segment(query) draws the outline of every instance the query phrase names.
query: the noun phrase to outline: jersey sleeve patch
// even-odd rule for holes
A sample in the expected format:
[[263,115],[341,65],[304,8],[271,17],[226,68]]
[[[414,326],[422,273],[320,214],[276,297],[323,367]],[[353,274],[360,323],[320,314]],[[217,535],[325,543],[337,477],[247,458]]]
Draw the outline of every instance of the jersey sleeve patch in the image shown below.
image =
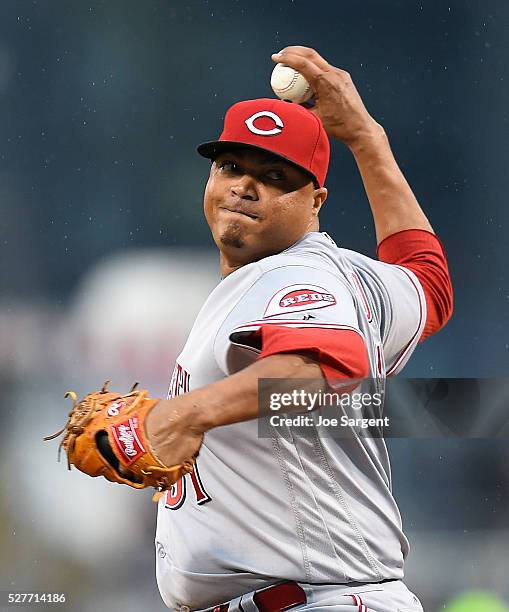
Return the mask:
[[270,299],[263,315],[263,318],[289,313],[313,309],[323,308],[336,305],[337,301],[334,295],[326,289],[322,287],[314,285],[290,285],[280,290]]

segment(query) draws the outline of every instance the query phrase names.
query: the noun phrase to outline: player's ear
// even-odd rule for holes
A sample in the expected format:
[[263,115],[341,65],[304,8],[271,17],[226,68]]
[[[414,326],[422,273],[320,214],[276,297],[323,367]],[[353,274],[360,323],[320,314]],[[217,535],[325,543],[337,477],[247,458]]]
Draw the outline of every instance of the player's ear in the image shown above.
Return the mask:
[[329,191],[324,187],[322,187],[314,190],[313,199],[314,199],[313,206],[313,210],[312,212],[314,216],[318,216],[319,212],[327,197]]

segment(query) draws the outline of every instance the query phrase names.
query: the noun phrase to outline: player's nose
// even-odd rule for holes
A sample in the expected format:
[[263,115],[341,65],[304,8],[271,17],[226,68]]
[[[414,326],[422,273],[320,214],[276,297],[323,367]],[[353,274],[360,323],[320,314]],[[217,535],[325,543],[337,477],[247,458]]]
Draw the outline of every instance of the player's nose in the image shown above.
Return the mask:
[[236,179],[230,188],[231,194],[239,198],[247,200],[254,201],[258,200],[258,196],[254,179],[247,174],[240,177],[236,177]]

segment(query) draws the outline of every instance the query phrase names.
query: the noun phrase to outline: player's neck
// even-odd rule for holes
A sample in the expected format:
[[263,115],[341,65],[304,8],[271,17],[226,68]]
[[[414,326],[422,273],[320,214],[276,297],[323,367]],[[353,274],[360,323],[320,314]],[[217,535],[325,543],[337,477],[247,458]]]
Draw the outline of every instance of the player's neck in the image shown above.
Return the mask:
[[220,253],[220,268],[221,278],[224,278],[244,265],[244,263],[236,263],[238,264],[231,263],[226,259],[222,253]]
[[277,249],[269,249],[256,255],[242,257],[240,254],[232,253],[226,250],[220,250],[220,268],[221,278],[224,278],[235,271],[244,266],[267,257],[284,251],[297,243],[310,233],[319,231],[318,223],[316,225],[309,229],[298,239],[285,245],[284,244]]
[[221,277],[224,278],[235,271],[244,266],[255,261],[257,261],[267,255],[247,257],[231,256],[233,255],[220,250],[220,269]]
[[235,271],[244,266],[280,252],[292,245],[285,246],[275,249],[273,248],[255,252],[248,253],[239,251],[238,252],[225,249],[226,250],[220,250],[220,267],[221,277],[224,278]]

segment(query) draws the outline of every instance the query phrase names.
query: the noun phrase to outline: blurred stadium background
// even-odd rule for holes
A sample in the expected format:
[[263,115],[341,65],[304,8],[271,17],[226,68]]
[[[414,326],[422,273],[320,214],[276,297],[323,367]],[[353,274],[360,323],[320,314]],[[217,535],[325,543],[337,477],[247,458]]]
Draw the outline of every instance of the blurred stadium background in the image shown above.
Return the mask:
[[[279,1],[135,0],[2,0],[0,7],[0,485],[0,590],[66,592],[71,601],[64,609],[83,612],[165,610],[155,584],[153,543],[155,511],[151,495],[93,480],[56,463],[56,443],[43,445],[40,438],[59,429],[69,408],[62,395],[69,387],[80,395],[112,377],[115,388],[127,388],[136,378],[155,394],[165,394],[173,364],[204,297],[218,281],[217,257],[200,209],[209,164],[195,153],[195,145],[218,135],[225,109],[239,99],[270,96],[271,53],[291,43],[313,46],[332,62],[350,72],[370,112],[384,125],[400,165],[446,247],[455,284],[456,312],[446,330],[419,348],[403,375],[410,377],[506,377],[509,363],[509,287],[508,270],[509,3],[504,0]],[[395,489],[412,547],[407,566],[407,583],[420,595],[427,611],[494,612],[508,609],[509,494],[509,450],[504,440],[390,440]],[[375,256],[375,240],[368,205],[353,159],[345,147],[335,142],[328,184],[330,193],[321,226],[344,246]]]

